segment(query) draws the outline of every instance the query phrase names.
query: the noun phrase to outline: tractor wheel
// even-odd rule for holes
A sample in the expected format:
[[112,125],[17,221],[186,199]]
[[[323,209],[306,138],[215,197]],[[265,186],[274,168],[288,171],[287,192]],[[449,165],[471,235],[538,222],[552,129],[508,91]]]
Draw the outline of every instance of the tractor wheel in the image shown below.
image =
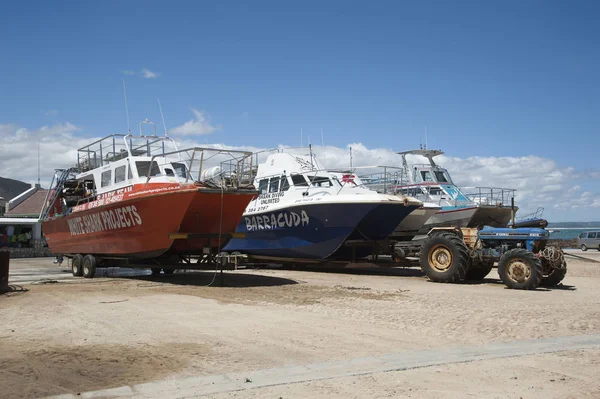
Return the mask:
[[543,286],[548,287],[552,287],[557,285],[563,280],[566,275],[567,270],[566,267],[562,269],[552,269],[552,271],[546,276],[542,277],[540,285]]
[[521,248],[516,248],[508,251],[501,257],[498,263],[498,273],[502,281],[508,288],[515,289],[527,289],[529,290],[537,288],[543,275],[543,269],[541,261],[531,252]]
[[95,275],[97,262],[95,257],[92,255],[87,254],[83,259],[83,268],[82,266],[83,271],[82,273],[83,277],[88,278],[93,278]]
[[581,245],[581,250],[585,252],[586,250],[587,252],[587,246],[584,244]]
[[467,248],[462,239],[453,233],[443,232],[434,235],[428,238],[421,249],[420,261],[421,269],[431,281],[446,283],[456,283],[463,280],[467,271],[470,261]]
[[406,257],[405,254],[404,250],[401,248],[393,248],[392,253],[392,258],[395,263],[400,263],[405,260]]
[[473,262],[467,271],[465,278],[467,280],[483,280],[491,271],[493,267],[493,262]]
[[83,272],[83,263],[84,257],[80,254],[75,254],[72,259],[72,272],[73,276],[78,276],[78,277],[82,276]]

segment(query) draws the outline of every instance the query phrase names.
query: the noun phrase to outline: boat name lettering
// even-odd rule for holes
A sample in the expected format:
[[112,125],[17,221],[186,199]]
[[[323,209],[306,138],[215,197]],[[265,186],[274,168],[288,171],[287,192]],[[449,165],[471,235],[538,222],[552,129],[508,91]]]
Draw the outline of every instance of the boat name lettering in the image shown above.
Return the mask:
[[249,216],[245,217],[246,228],[248,231],[267,230],[281,228],[303,226],[307,226],[310,220],[308,215],[303,209],[300,213],[292,212],[285,212],[254,216]]
[[259,195],[258,198],[260,200],[260,204],[263,205],[278,203],[285,193],[284,192],[281,192],[277,193],[267,193]]
[[123,207],[118,208],[77,217],[67,220],[70,232],[72,236],[87,234],[124,228],[143,224],[142,220],[135,205]]

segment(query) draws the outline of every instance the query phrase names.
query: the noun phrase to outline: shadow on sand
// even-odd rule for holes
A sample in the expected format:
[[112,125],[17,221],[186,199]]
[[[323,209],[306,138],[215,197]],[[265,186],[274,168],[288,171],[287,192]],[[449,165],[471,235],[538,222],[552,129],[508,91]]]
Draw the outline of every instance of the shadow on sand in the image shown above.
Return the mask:
[[23,294],[29,291],[30,290],[22,286],[13,284],[10,284],[7,289],[0,291],[0,297],[4,296],[8,297],[9,296],[14,296],[18,295]]

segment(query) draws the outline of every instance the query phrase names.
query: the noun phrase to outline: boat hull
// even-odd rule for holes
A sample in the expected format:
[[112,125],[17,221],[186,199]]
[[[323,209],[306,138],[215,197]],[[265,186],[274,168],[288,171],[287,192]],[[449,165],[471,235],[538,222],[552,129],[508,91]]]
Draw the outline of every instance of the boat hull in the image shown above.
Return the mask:
[[438,227],[459,227],[457,228],[472,227],[474,228],[486,225],[494,227],[506,227],[511,218],[511,207],[491,206],[479,205],[479,206],[442,210],[434,214],[425,224],[419,233],[426,234],[431,228]]
[[[228,242],[227,235],[234,232],[240,220],[241,216],[251,200],[255,197],[257,191],[249,190],[230,192],[225,191],[223,196],[220,190],[209,190],[205,189],[195,195],[183,218],[179,232],[190,233],[192,238],[188,238],[184,240],[176,240],[168,253],[185,254],[200,254],[207,247],[216,252]],[[210,237],[194,237],[194,234],[209,236]]]
[[402,241],[409,241],[421,231],[428,220],[441,209],[439,207],[421,207],[411,212],[394,230],[390,236],[390,239]]
[[182,190],[165,194],[143,196],[71,213],[67,215],[50,219],[42,223],[42,229],[51,252],[68,255],[79,254],[88,254],[134,258],[153,258],[162,255],[171,247],[173,240],[169,238],[169,233],[177,232],[185,214],[197,190]]
[[349,239],[366,241],[383,239],[387,237],[397,224],[416,207],[411,205],[383,203],[323,203],[293,206],[275,211],[245,215],[238,225],[236,232],[245,234],[245,239],[234,238],[225,246],[224,251],[236,251],[257,257],[307,259],[345,258],[349,256],[342,246]]

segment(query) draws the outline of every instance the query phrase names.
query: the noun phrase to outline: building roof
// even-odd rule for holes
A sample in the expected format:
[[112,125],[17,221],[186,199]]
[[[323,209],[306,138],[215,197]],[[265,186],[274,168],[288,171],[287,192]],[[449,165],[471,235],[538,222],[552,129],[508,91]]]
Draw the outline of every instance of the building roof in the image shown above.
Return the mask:
[[23,217],[25,216],[38,217],[41,212],[44,205],[44,201],[48,190],[39,188],[35,192],[12,208],[11,207],[5,215],[7,217]]

